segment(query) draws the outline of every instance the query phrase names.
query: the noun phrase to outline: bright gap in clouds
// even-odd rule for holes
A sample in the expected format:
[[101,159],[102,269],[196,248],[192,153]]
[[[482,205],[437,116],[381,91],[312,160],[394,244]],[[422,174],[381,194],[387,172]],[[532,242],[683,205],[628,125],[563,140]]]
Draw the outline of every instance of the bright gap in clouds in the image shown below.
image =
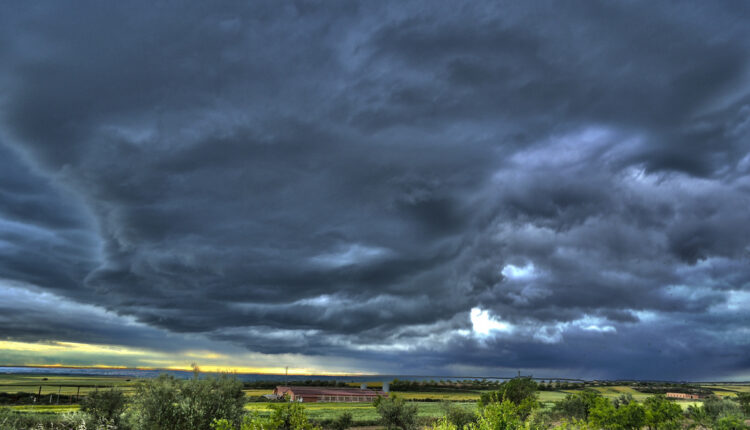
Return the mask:
[[486,337],[490,335],[492,331],[502,331],[507,332],[511,330],[511,325],[497,320],[492,317],[487,310],[483,310],[476,307],[471,309],[470,318],[473,326],[473,330],[475,334],[482,337]]
[[517,266],[510,264],[506,265],[501,271],[502,275],[507,278],[512,279],[528,279],[534,277],[535,273],[535,269],[534,264],[530,263],[524,266]]

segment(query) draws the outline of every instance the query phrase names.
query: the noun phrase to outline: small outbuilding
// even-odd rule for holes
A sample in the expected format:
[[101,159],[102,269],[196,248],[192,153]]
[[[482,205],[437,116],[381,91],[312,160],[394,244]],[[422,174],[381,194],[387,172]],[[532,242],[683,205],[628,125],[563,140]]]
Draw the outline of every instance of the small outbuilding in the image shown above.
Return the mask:
[[345,388],[311,387],[303,386],[277,386],[272,394],[280,398],[288,395],[290,401],[307,403],[318,402],[372,402],[379,396],[384,397],[388,397],[388,392],[367,389]]

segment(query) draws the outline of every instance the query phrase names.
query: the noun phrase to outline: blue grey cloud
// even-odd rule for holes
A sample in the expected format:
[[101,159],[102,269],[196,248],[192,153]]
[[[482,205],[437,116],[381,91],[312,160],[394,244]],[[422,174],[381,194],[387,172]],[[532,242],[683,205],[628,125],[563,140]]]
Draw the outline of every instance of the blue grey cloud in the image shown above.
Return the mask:
[[[368,370],[457,373],[470,369],[498,372],[507,369],[613,377],[708,378],[746,375],[750,294],[750,215],[750,90],[747,63],[750,9],[742,2],[690,3],[679,6],[627,3],[299,2],[279,6],[278,2],[167,4],[40,3],[2,6],[0,25],[0,277],[6,281],[110,312],[156,330],[211,339],[254,352],[352,358]],[[43,322],[20,323],[9,307],[1,324],[8,339],[103,338],[73,318],[65,330],[38,329]],[[132,337],[111,328],[111,343],[135,343]],[[697,344],[701,360],[684,357]]]

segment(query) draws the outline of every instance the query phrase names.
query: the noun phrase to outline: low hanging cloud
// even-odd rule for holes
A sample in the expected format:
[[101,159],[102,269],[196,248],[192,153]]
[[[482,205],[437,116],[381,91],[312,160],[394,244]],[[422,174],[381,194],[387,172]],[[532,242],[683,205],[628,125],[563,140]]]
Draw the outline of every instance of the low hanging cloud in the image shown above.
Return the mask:
[[[83,3],[74,8],[53,1],[0,7],[0,288],[6,299],[0,321],[5,340],[40,341],[65,340],[171,350],[158,340],[173,335],[192,346],[264,354],[299,354],[315,364],[333,356],[349,369],[411,373],[500,373],[521,368],[535,374],[659,378],[738,378],[748,375],[750,282],[750,144],[747,5],[687,3],[678,9],[646,2],[519,5],[515,3],[353,2],[323,3],[299,1],[176,5]],[[61,299],[109,321],[99,330],[60,311],[61,326],[27,315],[34,303],[24,290]]]

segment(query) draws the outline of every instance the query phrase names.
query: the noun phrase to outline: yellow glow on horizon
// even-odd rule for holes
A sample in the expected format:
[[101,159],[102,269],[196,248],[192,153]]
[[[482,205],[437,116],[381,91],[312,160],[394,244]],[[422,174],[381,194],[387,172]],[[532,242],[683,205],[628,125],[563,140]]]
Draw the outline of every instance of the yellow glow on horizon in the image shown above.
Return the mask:
[[[73,368],[124,369],[157,370],[161,369],[188,371],[192,370],[190,363],[196,362],[202,372],[232,373],[285,374],[286,368],[282,366],[269,366],[259,362],[257,367],[245,363],[259,360],[257,355],[248,354],[228,355],[208,350],[189,350],[170,353],[120,346],[57,341],[41,342],[0,341],[0,366],[22,366],[52,368],[68,367]],[[338,376],[363,374],[358,372],[349,372],[333,371],[308,367],[289,368],[289,375],[325,375]],[[279,363],[278,357],[269,356],[267,360],[261,356],[260,361]],[[304,357],[296,357],[295,360],[304,360]]]

